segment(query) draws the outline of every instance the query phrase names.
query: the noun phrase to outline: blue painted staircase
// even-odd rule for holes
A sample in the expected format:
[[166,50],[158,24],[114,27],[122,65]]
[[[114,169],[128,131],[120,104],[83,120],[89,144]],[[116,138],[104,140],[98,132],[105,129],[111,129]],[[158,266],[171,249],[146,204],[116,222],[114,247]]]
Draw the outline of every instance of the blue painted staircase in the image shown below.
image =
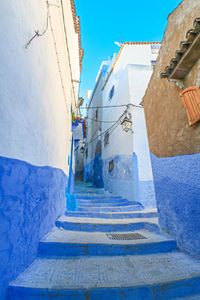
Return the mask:
[[179,299],[192,300],[200,299],[200,262],[178,251],[176,243],[171,237],[159,233],[159,229],[156,210],[144,210],[140,203],[131,202],[116,195],[110,194],[101,189],[97,189],[88,183],[79,183],[75,189],[78,208],[78,211],[68,211],[62,216],[56,220],[55,228],[40,241],[38,249],[38,256],[31,266],[14,281],[10,285],[8,291],[8,300],[38,300],[57,299],[62,300],[66,299],[75,300],[112,300],[130,299],[136,300]]

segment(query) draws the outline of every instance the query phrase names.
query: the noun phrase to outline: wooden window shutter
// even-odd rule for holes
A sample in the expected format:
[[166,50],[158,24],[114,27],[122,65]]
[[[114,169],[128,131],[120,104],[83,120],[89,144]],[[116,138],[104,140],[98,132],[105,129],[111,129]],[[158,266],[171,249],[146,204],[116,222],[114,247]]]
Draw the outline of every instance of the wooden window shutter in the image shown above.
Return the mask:
[[194,86],[192,87],[186,88],[180,95],[184,106],[186,110],[190,126],[191,125],[192,125],[196,123],[196,122],[200,120],[200,88],[196,86]]

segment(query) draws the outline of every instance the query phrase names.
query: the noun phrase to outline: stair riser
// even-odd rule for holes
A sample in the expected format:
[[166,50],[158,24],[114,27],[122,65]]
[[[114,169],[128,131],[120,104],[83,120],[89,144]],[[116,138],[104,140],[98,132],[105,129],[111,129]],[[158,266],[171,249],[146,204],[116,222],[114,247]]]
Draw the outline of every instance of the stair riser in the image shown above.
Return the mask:
[[195,278],[160,284],[153,285],[153,284],[136,287],[107,288],[79,289],[54,290],[46,289],[32,289],[20,287],[9,287],[8,300],[58,300],[56,299],[63,300],[69,299],[78,300],[128,300],[126,299],[135,300],[139,300],[143,299],[148,300],[173,300],[178,297],[184,299],[184,297],[200,293],[200,277]]
[[38,256],[43,257],[64,257],[85,256],[113,256],[134,255],[153,254],[171,252],[177,250],[176,241],[170,241],[158,242],[146,244],[142,244],[141,240],[141,244],[133,245],[120,245],[112,244],[114,245],[104,244],[74,244],[42,242],[39,243]]
[[56,226],[60,228],[61,227],[66,230],[78,231],[95,232],[93,231],[100,232],[125,232],[137,230],[142,229],[144,228],[145,224],[144,222],[138,223],[118,224],[98,224],[84,223],[66,222],[56,221]]
[[116,219],[136,218],[150,218],[157,217],[157,213],[156,212],[148,213],[143,213],[145,214],[139,213],[118,213],[113,214],[113,213],[93,212],[82,212],[76,211],[78,212],[65,212],[65,215],[69,217],[80,217],[97,218]]
[[92,207],[112,207],[110,206],[115,207],[121,207],[128,206],[131,204],[129,203],[113,203],[115,202],[111,203],[79,203],[78,201],[79,206],[77,207],[84,208],[90,209],[88,208]]
[[87,208],[81,208],[79,207],[78,211],[93,212],[121,212],[136,211],[140,211],[142,208],[139,206],[138,206],[134,205],[136,206],[132,206],[116,207],[90,207],[89,209]]
[[84,199],[86,200],[79,199],[75,199],[80,203],[86,204],[95,203],[118,203],[116,204],[125,203],[129,203],[130,205],[130,201],[121,199],[120,200],[104,199]]
[[[105,197],[108,195],[105,195],[105,192],[97,192],[93,191],[87,192],[81,191],[83,192],[76,192],[75,190],[74,194],[75,193],[77,197],[85,197],[83,196],[89,197],[93,197],[98,196],[96,197],[101,197],[105,196]],[[112,196],[115,197],[120,197],[118,196]]]
[[124,198],[117,196],[107,196],[103,194],[101,196],[101,194],[83,195],[84,194],[78,195],[76,193],[76,198],[79,199],[96,199],[94,198],[99,199],[106,199],[117,200],[124,199]]

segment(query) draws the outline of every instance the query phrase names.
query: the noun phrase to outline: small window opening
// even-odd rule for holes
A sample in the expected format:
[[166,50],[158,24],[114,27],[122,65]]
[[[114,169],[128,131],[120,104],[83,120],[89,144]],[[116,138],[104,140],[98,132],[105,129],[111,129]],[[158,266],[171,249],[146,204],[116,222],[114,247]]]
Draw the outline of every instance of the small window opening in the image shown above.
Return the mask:
[[114,84],[111,90],[110,89],[109,97],[109,101],[113,98],[114,92]]
[[96,109],[96,114],[95,115],[97,121],[98,119],[98,109]]
[[104,147],[108,145],[109,143],[109,132],[106,132],[105,136],[104,137]]

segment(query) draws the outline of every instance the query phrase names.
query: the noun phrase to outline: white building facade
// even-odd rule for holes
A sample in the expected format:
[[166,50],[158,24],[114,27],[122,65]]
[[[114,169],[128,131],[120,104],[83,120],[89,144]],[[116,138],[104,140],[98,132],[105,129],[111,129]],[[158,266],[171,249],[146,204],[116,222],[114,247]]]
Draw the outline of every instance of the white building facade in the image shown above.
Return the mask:
[[1,258],[0,282],[0,299],[4,300],[7,285],[32,262],[36,255],[39,241],[54,225],[56,218],[63,214],[66,208],[66,193],[70,192],[73,173],[73,160],[74,152],[72,140],[72,112],[76,113],[78,99],[81,64],[83,53],[80,42],[80,22],[76,12],[73,0],[53,1],[43,0],[19,1],[0,1],[0,58],[1,62],[0,75],[0,221]]
[[[97,82],[90,100],[88,111],[88,132],[92,130],[98,123],[98,134],[88,135],[87,141],[86,152],[85,180],[87,180],[95,182],[97,174],[94,170],[97,163],[101,166],[102,173],[97,175],[102,177],[103,186],[109,191],[132,201],[140,202],[144,208],[152,208],[156,206],[152,171],[148,141],[144,113],[141,102],[153,71],[157,56],[160,47],[160,43],[154,42],[142,42],[138,43],[130,42],[123,44],[118,55],[114,55],[112,60],[105,63],[108,65],[106,72],[100,71],[101,82]],[[128,108],[127,115],[132,120],[132,129],[127,132],[124,131],[121,124],[124,119],[127,108]],[[99,163],[96,157],[95,152],[97,141],[102,150],[99,154],[101,158]],[[99,110],[95,121],[94,111]]]

